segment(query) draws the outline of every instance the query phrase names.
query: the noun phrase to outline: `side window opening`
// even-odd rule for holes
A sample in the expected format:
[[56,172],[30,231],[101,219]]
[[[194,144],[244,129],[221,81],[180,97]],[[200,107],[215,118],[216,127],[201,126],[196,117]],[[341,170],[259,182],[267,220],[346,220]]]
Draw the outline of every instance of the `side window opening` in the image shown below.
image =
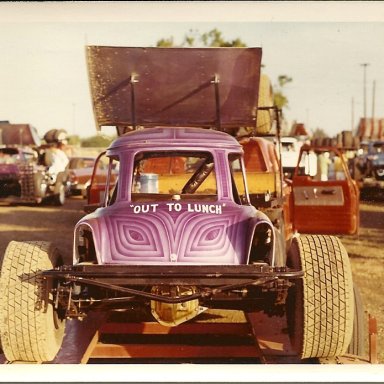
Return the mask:
[[229,160],[231,177],[233,196],[234,201],[239,205],[244,204],[248,204],[247,192],[246,187],[246,182],[244,177],[244,173],[245,173],[243,169],[240,155],[236,154],[229,154]]
[[119,161],[118,157],[112,158],[107,157],[105,151],[98,156],[95,162],[92,177],[89,185],[87,189],[88,204],[94,204],[111,205],[111,196],[117,182],[118,173],[119,169]]
[[107,172],[106,186],[106,190],[105,192],[107,196],[107,205],[112,205],[116,201],[118,188],[118,181],[119,167],[120,163],[118,157],[111,157],[109,164],[103,163],[100,166],[100,172]]

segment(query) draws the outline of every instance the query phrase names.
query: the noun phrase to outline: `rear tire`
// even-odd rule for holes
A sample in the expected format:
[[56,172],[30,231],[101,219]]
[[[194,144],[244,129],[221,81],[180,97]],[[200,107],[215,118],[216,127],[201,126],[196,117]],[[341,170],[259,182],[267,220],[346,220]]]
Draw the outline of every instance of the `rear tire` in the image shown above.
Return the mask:
[[339,239],[333,236],[307,235],[293,239],[291,247],[288,253],[288,265],[295,268],[303,268],[304,276],[302,280],[296,282],[295,286],[290,289],[288,300],[287,313],[288,328],[290,333],[292,347],[301,358],[333,357],[343,355],[350,344],[353,327],[354,305],[352,274],[347,253]]
[[0,281],[0,335],[5,356],[8,361],[45,362],[53,360],[60,348],[63,340],[65,323],[59,319],[53,307],[53,298],[50,287],[45,288],[42,280],[39,276],[38,272],[51,269],[59,264],[59,255],[57,249],[47,242],[19,242],[13,241],[8,244],[4,257]]

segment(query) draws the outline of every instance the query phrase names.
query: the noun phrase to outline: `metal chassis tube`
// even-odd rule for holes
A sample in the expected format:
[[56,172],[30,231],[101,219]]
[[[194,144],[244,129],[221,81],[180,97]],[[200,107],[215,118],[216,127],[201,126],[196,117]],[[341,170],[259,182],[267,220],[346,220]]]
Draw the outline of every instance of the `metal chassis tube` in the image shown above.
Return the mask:
[[[182,303],[191,300],[210,296],[217,293],[248,286],[258,286],[282,280],[300,279],[303,275],[303,271],[291,270],[284,268],[275,268],[265,265],[215,266],[211,265],[203,266],[152,266],[136,265],[129,266],[113,265],[79,265],[72,266],[63,266],[56,269],[41,272],[43,278],[64,282],[72,282],[88,286],[92,286],[167,303]],[[184,285],[205,286],[202,290],[193,294],[173,297],[159,295],[129,287],[139,285],[147,286],[156,285]]]

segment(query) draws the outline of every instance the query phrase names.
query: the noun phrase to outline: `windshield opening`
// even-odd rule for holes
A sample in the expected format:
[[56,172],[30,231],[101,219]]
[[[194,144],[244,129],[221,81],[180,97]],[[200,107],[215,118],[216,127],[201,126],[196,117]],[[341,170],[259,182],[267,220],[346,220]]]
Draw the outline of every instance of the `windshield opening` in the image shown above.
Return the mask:
[[212,154],[205,152],[182,152],[143,152],[139,153],[135,156],[131,195],[133,201],[153,201],[161,199],[171,199],[176,200],[193,199],[217,201],[217,188],[214,161]]

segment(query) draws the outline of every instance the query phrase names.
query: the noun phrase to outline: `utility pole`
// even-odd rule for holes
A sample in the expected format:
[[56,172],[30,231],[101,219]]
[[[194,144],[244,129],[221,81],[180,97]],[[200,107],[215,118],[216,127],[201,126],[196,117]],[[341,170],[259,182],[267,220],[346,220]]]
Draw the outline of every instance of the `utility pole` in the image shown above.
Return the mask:
[[376,85],[376,81],[373,81],[372,98],[372,119],[374,119],[375,115],[375,95]]
[[72,103],[72,134],[75,135],[76,133],[76,103]]
[[371,136],[373,136],[375,131],[375,94],[376,82],[374,81],[373,80],[372,98],[372,117],[371,132]]
[[366,69],[368,65],[369,67],[369,63],[364,63],[360,65],[363,66],[364,74],[364,80],[363,78],[364,84],[364,90],[363,88],[364,94],[364,116],[363,114],[364,120],[364,129],[366,125],[367,110],[367,106],[366,89]]

